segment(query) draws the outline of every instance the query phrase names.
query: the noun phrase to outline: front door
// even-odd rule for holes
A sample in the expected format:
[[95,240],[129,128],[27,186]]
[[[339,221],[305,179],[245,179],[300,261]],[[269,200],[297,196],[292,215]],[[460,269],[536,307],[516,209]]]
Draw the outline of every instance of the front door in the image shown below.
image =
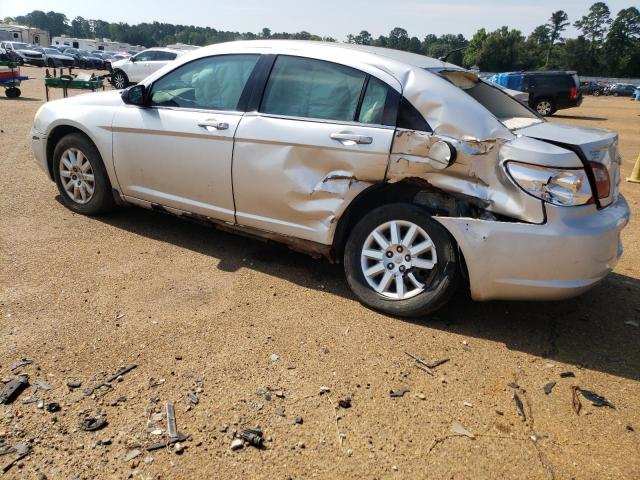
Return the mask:
[[236,219],[238,224],[326,244],[330,243],[337,216],[359,190],[384,179],[395,127],[395,116],[399,95],[384,82],[359,70],[327,61],[293,56],[278,56],[274,64],[258,111],[247,113],[240,123],[236,136],[233,169],[233,183],[236,206]]
[[162,77],[150,86],[149,107],[123,106],[117,112],[113,121],[113,154],[116,173],[122,193],[133,200],[138,199],[230,222],[234,222],[234,208],[231,181],[231,169],[234,135],[243,113],[237,109],[239,101],[248,79],[258,59],[259,55],[224,55],[203,58],[181,66]]

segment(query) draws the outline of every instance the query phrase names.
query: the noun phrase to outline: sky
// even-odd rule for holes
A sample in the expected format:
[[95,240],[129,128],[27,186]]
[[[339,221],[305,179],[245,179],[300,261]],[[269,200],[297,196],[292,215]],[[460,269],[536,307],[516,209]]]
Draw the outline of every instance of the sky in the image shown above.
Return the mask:
[[[219,30],[246,32],[258,32],[264,27],[268,27],[274,32],[294,32],[304,30],[323,36],[331,36],[343,42],[348,34],[367,30],[375,37],[399,26],[421,39],[427,34],[461,33],[469,38],[482,26],[490,31],[506,25],[528,34],[538,25],[545,23],[553,11],[562,9],[567,12],[572,23],[586,13],[594,0],[316,0],[231,0],[223,1],[187,0],[136,0],[125,2],[79,0],[0,0],[0,17],[23,15],[33,10],[54,11],[64,13],[71,19],[77,16],[114,22],[136,23],[157,21],[169,23],[214,27]],[[637,0],[605,0],[614,15],[620,10],[634,5]],[[576,36],[578,32],[572,27],[565,32],[566,37]]]

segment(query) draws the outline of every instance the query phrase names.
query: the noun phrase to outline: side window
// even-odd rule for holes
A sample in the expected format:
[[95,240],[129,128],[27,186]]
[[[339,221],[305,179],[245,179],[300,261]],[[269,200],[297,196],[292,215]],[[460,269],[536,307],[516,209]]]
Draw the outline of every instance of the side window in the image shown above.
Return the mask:
[[151,96],[151,105],[214,110],[233,111],[237,110],[239,100],[250,75],[258,61],[259,55],[223,55],[199,59],[177,68],[155,82],[152,87]]
[[275,62],[264,93],[260,111],[269,114],[353,122],[361,93],[367,74],[346,66],[324,61],[299,57],[285,56],[278,56]]
[[155,59],[155,51],[145,51],[135,56],[135,60],[138,61],[151,61]]
[[365,92],[357,120],[362,123],[373,124],[385,124],[384,118],[385,108],[389,87],[383,82],[374,77],[370,77]]
[[397,127],[400,128],[425,132],[431,132],[431,129],[425,119],[415,107],[407,100],[403,97],[400,102],[400,105],[398,110]]

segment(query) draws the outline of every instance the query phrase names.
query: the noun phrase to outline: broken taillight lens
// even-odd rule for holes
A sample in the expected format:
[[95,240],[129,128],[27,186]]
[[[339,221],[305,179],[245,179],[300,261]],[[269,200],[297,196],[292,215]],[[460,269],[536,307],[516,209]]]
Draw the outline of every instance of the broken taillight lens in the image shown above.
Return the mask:
[[578,88],[574,87],[570,89],[570,99],[572,99],[572,100],[577,98],[577,89]]
[[589,162],[594,178],[596,186],[596,194],[599,199],[608,197],[610,192],[610,179],[608,171],[605,165],[599,163],[593,162]]

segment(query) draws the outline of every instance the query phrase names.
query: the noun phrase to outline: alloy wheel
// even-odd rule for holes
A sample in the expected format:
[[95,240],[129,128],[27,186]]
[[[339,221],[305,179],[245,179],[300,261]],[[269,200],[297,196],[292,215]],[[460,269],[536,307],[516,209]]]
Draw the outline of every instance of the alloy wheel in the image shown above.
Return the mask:
[[412,222],[403,220],[395,220],[379,225],[366,238],[361,253],[361,266],[364,277],[369,286],[382,296],[394,300],[401,300],[413,297],[424,291],[427,285],[426,279],[436,266],[437,262],[436,248],[432,240],[424,229]]
[[60,178],[66,194],[76,203],[81,204],[85,204],[89,202],[93,196],[95,187],[95,183],[94,172],[88,159],[78,148],[69,148],[63,152],[60,158],[59,167]]
[[552,110],[552,106],[550,102],[546,100],[544,100],[539,102],[536,106],[536,109],[539,114],[545,116],[550,114]]

